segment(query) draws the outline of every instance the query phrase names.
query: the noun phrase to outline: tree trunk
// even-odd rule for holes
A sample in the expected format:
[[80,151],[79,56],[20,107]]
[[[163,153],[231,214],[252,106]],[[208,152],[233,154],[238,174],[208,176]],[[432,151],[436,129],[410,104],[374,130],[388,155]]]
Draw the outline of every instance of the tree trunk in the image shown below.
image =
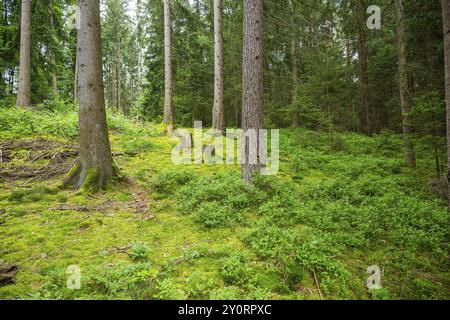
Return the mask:
[[86,192],[94,192],[106,186],[113,176],[113,164],[107,126],[104,99],[104,92],[102,72],[101,36],[100,23],[100,13],[99,0],[78,0],[80,19],[80,26],[77,37],[78,90],[79,118],[79,153],[78,162],[65,178],[65,185],[72,184]]
[[173,86],[172,81],[172,66],[171,43],[171,33],[172,25],[171,21],[170,4],[170,0],[164,0],[164,26],[165,66],[165,92],[164,113],[164,117],[163,121],[166,126],[166,130],[169,135],[171,135],[174,125],[173,115],[172,98],[172,90]]
[[[291,67],[291,80],[292,84],[291,101],[291,105],[293,109],[293,127],[298,127],[299,123],[299,111],[296,106],[297,100],[298,71],[297,56],[297,50],[296,43],[297,37],[294,32],[291,36],[290,45]],[[290,22],[293,27],[295,24],[294,16],[295,12],[294,7],[292,0],[289,0],[288,2],[291,15]]]
[[449,201],[449,208],[450,206],[450,1],[446,0],[441,0],[443,18],[444,40],[445,69],[445,98],[446,104],[447,142],[447,150],[448,154],[447,167],[447,173],[448,191],[447,193]]
[[[244,0],[244,23],[243,66],[243,96],[242,119],[242,126],[244,133],[250,130],[255,130],[257,141],[259,140],[259,131],[262,127],[263,119],[264,95],[263,85],[263,0]],[[249,143],[251,139],[244,137],[246,141],[242,156],[242,177],[247,183],[251,183],[253,175],[261,168],[259,156],[257,163],[250,163],[250,159],[254,156],[254,152],[258,152],[259,145],[251,147]]]
[[31,62],[30,52],[31,40],[31,0],[22,0],[21,11],[20,55],[19,78],[17,97],[16,105],[19,107],[27,107],[31,105],[31,78],[30,74]]
[[[78,60],[76,56],[75,60],[75,64],[74,79],[73,95],[73,99],[75,103],[77,102],[78,98]],[[77,54],[76,55],[77,57]]]
[[214,96],[214,103],[213,110],[212,127],[223,132],[225,131],[225,127],[224,96],[224,88],[223,65],[223,49],[222,26],[222,0],[214,0],[214,30],[215,52],[215,73]]
[[403,0],[395,0],[396,13],[397,31],[398,62],[399,74],[399,81],[400,95],[402,114],[402,120],[403,134],[405,158],[406,166],[414,168],[416,165],[416,161],[413,142],[411,138],[412,130],[411,120],[409,114],[412,107],[412,101],[410,89],[408,83],[407,66],[405,42],[404,36],[405,32],[404,21],[404,11]]
[[368,98],[369,86],[368,81],[367,68],[367,60],[366,37],[365,31],[366,23],[365,15],[366,9],[362,0],[357,1],[358,31],[358,35],[357,39],[358,45],[359,73],[360,99],[360,123],[362,132],[366,134],[371,134],[370,114]]
[[51,63],[52,65],[53,70],[51,74],[51,82],[52,92],[52,96],[55,97],[58,95],[57,83],[57,79],[56,68],[57,68],[56,61],[54,53],[52,53]]
[[353,99],[353,84],[352,63],[352,57],[353,55],[351,43],[349,39],[346,39],[346,56],[347,78],[347,83],[348,101],[349,105],[350,103],[351,123],[351,129],[354,133],[355,131],[355,113]]

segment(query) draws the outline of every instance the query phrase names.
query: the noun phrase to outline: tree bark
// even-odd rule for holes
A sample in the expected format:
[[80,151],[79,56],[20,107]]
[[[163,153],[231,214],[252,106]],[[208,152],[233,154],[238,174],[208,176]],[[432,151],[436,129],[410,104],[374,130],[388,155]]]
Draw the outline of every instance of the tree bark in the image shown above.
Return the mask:
[[346,39],[346,53],[347,83],[348,103],[350,104],[351,122],[351,129],[354,133],[355,131],[355,113],[353,99],[353,85],[352,64],[352,57],[353,55],[351,43],[349,39]]
[[[291,36],[290,45],[291,67],[291,80],[292,84],[291,101],[291,105],[293,109],[293,127],[298,127],[299,123],[299,111],[296,106],[297,100],[298,71],[297,56],[297,48],[296,43],[297,37],[294,32]],[[288,3],[291,15],[290,22],[293,27],[295,24],[294,16],[295,12],[294,7],[292,0],[288,0]]]
[[447,169],[447,179],[448,189],[447,193],[449,201],[449,208],[450,206],[450,1],[446,0],[441,0],[443,20],[444,47],[445,65],[445,90],[446,112],[446,122],[447,126],[446,130],[447,134],[447,150],[448,154]]
[[414,168],[416,165],[416,159],[414,149],[414,147],[411,136],[412,132],[412,126],[409,114],[412,107],[412,101],[411,94],[408,82],[406,48],[404,36],[405,32],[404,19],[404,9],[403,0],[395,0],[396,13],[397,31],[398,64],[399,74],[399,85],[402,115],[402,122],[404,146],[405,160],[406,166]]
[[174,125],[173,111],[172,100],[172,90],[173,86],[172,81],[172,65],[171,42],[172,24],[171,20],[170,5],[170,0],[164,0],[164,25],[165,67],[165,92],[164,113],[164,117],[163,121],[166,126],[166,130],[169,135],[171,135]]
[[[75,63],[74,78],[73,95],[73,99],[75,103],[77,102],[78,98],[78,65],[77,58],[76,56],[75,59]],[[77,56],[77,54],[75,55]]]
[[368,97],[369,87],[367,71],[367,60],[366,37],[365,31],[366,23],[365,15],[366,9],[364,5],[363,0],[358,0],[357,3],[358,29],[358,34],[357,38],[358,48],[359,70],[360,103],[360,123],[362,132],[369,135],[372,133],[371,131],[370,114]]
[[[242,126],[244,133],[250,130],[255,130],[258,142],[259,138],[259,131],[262,127],[263,121],[264,94],[263,85],[263,0],[244,0],[244,23],[243,66],[243,96],[242,119]],[[260,157],[256,163],[250,163],[251,153],[258,152],[259,145],[251,147],[248,142],[252,139],[244,137],[247,142],[243,151],[242,177],[246,183],[251,183],[253,175],[261,168]]]
[[79,153],[78,162],[65,178],[65,185],[73,183],[75,187],[87,192],[94,192],[106,186],[113,176],[113,164],[106,120],[102,66],[100,14],[99,0],[78,0],[80,19],[80,26],[77,37],[78,90],[79,118]]
[[222,25],[222,0],[214,0],[214,30],[215,52],[215,68],[214,101],[212,123],[213,128],[223,132],[225,131],[225,126],[224,95],[224,87],[223,64],[223,48]]
[[31,78],[30,74],[31,70],[31,59],[30,55],[31,39],[31,0],[22,0],[21,7],[21,19],[20,54],[19,77],[17,97],[16,105],[19,107],[27,107],[31,105]]

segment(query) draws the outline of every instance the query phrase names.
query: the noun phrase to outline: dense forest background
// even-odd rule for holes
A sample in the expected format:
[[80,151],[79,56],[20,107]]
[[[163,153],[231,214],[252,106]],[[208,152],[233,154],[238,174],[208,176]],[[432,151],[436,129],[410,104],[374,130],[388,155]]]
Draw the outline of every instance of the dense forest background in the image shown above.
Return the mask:
[[[365,27],[367,2],[360,9],[354,1],[298,1],[271,0],[265,2],[264,53],[264,70],[265,118],[266,126],[285,127],[299,125],[314,129],[378,133],[384,129],[401,132],[401,118],[397,61],[395,7],[393,1],[374,1],[382,10],[381,30],[370,30]],[[102,30],[103,62],[106,102],[108,106],[125,114],[156,122],[161,121],[164,96],[164,62],[163,5],[161,1],[137,1],[130,7],[127,0],[102,1]],[[193,120],[202,120],[206,126],[210,125],[213,95],[214,55],[212,1],[189,1],[177,0],[172,6],[173,32],[173,69],[175,122],[183,126],[192,126]],[[444,131],[444,95],[442,14],[439,1],[405,1],[406,45],[408,80],[412,92],[414,131],[422,135],[442,135]],[[75,55],[76,31],[73,20],[74,1],[33,1],[32,38],[32,102],[53,106],[56,100],[72,100],[74,93]],[[238,1],[223,1],[223,20],[226,123],[228,127],[240,127],[242,75],[242,4]],[[1,10],[1,63],[0,96],[4,104],[13,101],[18,79],[19,1],[3,0]],[[367,97],[361,97],[359,54],[361,50],[367,59]]]
[[[450,30],[450,2],[445,0],[132,0],[2,0],[0,6],[0,299],[449,299],[450,277],[448,260],[450,179]],[[181,147],[171,134],[174,127],[185,129],[184,143],[189,144],[194,121],[203,121],[203,129],[220,129],[216,141],[228,140],[223,128],[278,129],[280,166],[277,176],[258,175],[266,166],[265,157],[258,154],[256,163],[223,164],[224,155],[212,145],[202,145],[200,151],[213,150],[217,163],[177,164],[170,157]],[[381,8],[381,28],[368,28],[371,5]],[[68,281],[79,274],[77,289]],[[250,146],[240,150],[250,159]]]

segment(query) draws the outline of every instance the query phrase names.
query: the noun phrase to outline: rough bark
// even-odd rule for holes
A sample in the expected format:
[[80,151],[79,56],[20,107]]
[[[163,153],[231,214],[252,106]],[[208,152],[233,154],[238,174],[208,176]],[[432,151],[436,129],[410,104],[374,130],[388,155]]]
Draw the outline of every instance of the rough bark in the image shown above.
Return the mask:
[[[242,119],[242,127],[245,133],[249,130],[256,130],[256,135],[262,127],[264,102],[263,89],[263,0],[244,0],[244,23],[243,66],[243,96]],[[253,175],[261,168],[261,164],[258,158],[258,163],[254,164],[250,163],[251,152],[255,152],[254,148],[250,148],[247,142],[243,153],[242,176],[247,183],[251,183]],[[259,146],[255,146],[257,151]]]
[[[293,34],[290,41],[291,70],[291,81],[292,85],[291,100],[291,104],[293,108],[293,123],[292,123],[294,127],[298,127],[299,123],[299,111],[296,106],[297,100],[298,70],[297,57],[297,53],[296,36],[297,35]],[[295,25],[294,14],[295,14],[294,7],[292,0],[289,0],[288,3],[291,14],[290,17],[290,22],[293,27]]]
[[368,97],[369,93],[369,87],[367,69],[368,69],[366,41],[366,36],[365,32],[366,24],[365,14],[366,12],[366,8],[362,0],[358,0],[357,3],[358,31],[357,41],[358,45],[359,73],[360,101],[360,119],[361,131],[367,134],[371,134],[370,114]]
[[214,31],[215,53],[215,67],[214,90],[214,101],[212,119],[212,127],[222,132],[226,131],[225,130],[225,126],[224,95],[224,88],[223,65],[223,48],[222,25],[222,0],[214,0]]
[[172,81],[172,65],[171,42],[172,24],[171,20],[170,5],[170,0],[164,0],[164,30],[165,64],[165,90],[164,113],[164,117],[163,121],[166,126],[167,133],[170,135],[172,132],[174,124],[173,112],[172,99],[172,90],[173,86]]
[[446,0],[441,0],[443,18],[444,40],[445,71],[445,96],[446,106],[447,140],[447,150],[448,154],[447,171],[447,179],[448,191],[447,193],[449,201],[449,208],[450,206],[450,1]]
[[21,21],[20,44],[20,54],[19,77],[16,106],[21,107],[27,107],[31,105],[31,78],[30,74],[31,70],[31,59],[30,55],[31,37],[31,0],[22,0],[21,5]]
[[405,38],[404,11],[403,0],[395,0],[396,13],[397,31],[398,66],[399,72],[399,85],[402,115],[402,122],[404,146],[405,158],[405,162],[408,167],[416,167],[416,160],[412,138],[411,139],[412,129],[411,120],[409,114],[412,107],[412,101],[411,94],[408,82],[407,65]]
[[113,164],[107,126],[104,99],[104,90],[102,72],[101,34],[100,25],[100,13],[99,0],[78,0],[80,19],[80,26],[77,37],[78,91],[79,117],[79,153],[78,162],[67,175],[64,181],[66,185],[73,183],[74,187],[87,192],[94,192],[105,187],[113,175]]

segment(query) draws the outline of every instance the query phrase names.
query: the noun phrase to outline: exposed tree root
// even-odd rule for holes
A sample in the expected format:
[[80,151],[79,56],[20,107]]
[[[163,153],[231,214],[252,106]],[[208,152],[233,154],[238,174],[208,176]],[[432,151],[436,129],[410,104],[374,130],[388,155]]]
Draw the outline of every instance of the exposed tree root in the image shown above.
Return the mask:
[[113,182],[113,178],[121,179],[122,178],[120,170],[115,162],[113,162],[112,169],[112,173],[104,173],[98,168],[93,167],[87,168],[83,168],[78,160],[63,179],[61,187],[66,188],[72,187],[77,190],[81,194],[91,194],[96,193],[101,190],[106,190],[111,188]]

